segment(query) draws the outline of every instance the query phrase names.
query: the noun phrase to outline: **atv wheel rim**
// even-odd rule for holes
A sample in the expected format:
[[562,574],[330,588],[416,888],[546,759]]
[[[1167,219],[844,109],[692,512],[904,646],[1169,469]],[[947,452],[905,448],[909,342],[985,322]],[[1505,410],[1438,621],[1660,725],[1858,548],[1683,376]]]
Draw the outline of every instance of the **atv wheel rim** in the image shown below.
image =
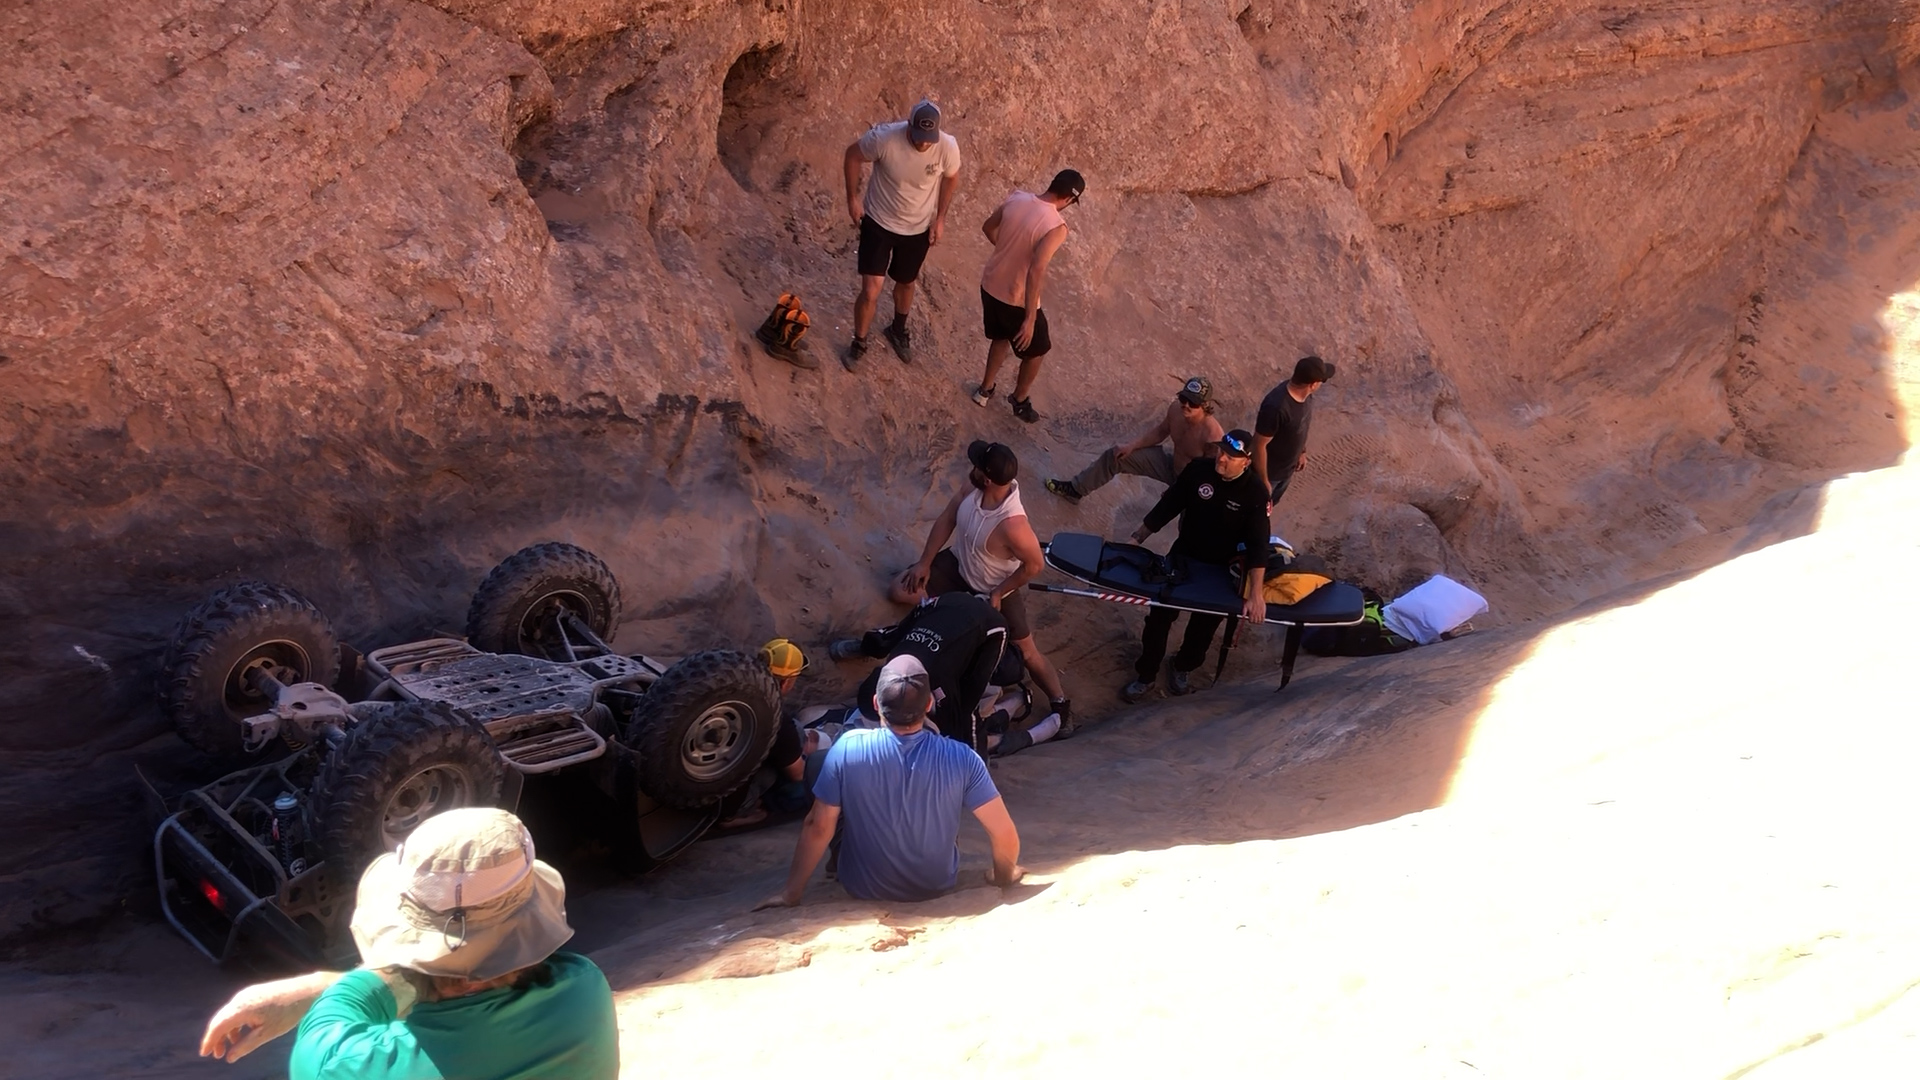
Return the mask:
[[751,707],[741,701],[729,701],[710,706],[688,728],[681,747],[682,767],[689,778],[698,782],[711,782],[728,774],[746,754],[751,743],[749,735],[754,713]]
[[238,717],[256,716],[271,700],[270,696],[255,688],[250,675],[256,671],[269,675],[285,685],[305,682],[313,668],[307,650],[297,642],[285,638],[257,644],[234,662],[225,681],[224,699],[228,710]]
[[528,606],[517,627],[518,651],[524,655],[545,656],[551,659],[565,659],[557,619],[563,613],[572,615],[590,627],[594,627],[594,605],[583,593],[571,589],[556,589],[537,598]]
[[416,772],[401,785],[388,800],[382,824],[384,850],[393,851],[423,821],[439,812],[472,805],[473,783],[465,770],[446,765],[433,765]]

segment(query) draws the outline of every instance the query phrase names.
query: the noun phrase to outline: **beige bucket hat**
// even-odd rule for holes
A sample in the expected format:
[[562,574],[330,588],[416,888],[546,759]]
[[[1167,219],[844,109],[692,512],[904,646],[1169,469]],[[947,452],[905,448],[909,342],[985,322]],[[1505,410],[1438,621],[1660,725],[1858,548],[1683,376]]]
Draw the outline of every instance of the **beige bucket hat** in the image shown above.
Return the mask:
[[517,817],[499,808],[467,808],[448,811],[425,820],[395,851],[378,857],[362,876],[350,928],[367,968],[395,966],[433,975],[487,980],[543,961],[574,934],[565,917],[563,879],[554,868],[535,859],[532,837]]

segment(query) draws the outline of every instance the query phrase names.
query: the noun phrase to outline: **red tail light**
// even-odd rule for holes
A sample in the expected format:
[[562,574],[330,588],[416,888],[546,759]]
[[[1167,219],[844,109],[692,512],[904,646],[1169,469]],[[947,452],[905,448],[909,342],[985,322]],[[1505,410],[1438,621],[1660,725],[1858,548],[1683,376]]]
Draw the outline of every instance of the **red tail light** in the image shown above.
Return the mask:
[[218,911],[225,913],[224,899],[218,889],[211,881],[202,879],[199,883],[200,891],[207,901]]

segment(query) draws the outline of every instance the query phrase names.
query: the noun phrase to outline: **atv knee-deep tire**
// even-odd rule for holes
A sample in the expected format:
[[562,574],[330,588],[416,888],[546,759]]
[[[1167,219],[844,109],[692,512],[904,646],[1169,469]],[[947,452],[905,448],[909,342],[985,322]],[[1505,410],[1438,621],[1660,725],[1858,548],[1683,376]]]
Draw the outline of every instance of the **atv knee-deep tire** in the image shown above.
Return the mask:
[[589,551],[573,545],[554,542],[531,546],[512,555],[491,571],[473,597],[467,619],[467,638],[476,648],[493,653],[513,653],[564,660],[554,625],[555,615],[563,609],[570,611],[604,640],[611,638],[617,625],[621,603],[618,583],[603,561]]
[[780,692],[764,662],[736,651],[716,650],[695,654],[672,666],[648,688],[626,729],[624,742],[638,753],[640,785],[645,792],[660,803],[682,808],[698,808],[732,792],[748,780],[765,760],[780,722]]
[[381,853],[395,849],[414,827],[437,812],[464,807],[499,806],[506,767],[488,734],[462,712],[442,702],[411,701],[391,705],[353,725],[343,742],[322,764],[313,784],[312,819],[324,856],[342,882],[356,882],[368,863]]
[[338,674],[340,659],[338,641],[327,618],[300,594],[284,586],[247,581],[220,590],[189,612],[175,628],[164,660],[160,682],[161,707],[185,741],[226,764],[245,757],[241,720],[270,711],[272,699],[250,687],[247,672],[262,667],[283,683],[313,682],[331,686]]

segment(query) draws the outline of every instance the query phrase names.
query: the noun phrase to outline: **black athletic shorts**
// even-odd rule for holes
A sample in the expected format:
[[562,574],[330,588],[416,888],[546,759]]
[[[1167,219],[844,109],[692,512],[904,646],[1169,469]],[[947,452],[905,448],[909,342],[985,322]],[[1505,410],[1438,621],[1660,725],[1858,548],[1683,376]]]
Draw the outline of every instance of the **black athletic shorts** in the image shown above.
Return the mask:
[[[1005,303],[992,296],[983,288],[981,292],[985,336],[992,341],[1011,341],[1016,338],[1025,318],[1024,308]],[[1043,356],[1050,351],[1051,343],[1044,309],[1039,309],[1036,314],[1033,338],[1026,349],[1015,348],[1015,355],[1023,360]]]
[[860,276],[889,276],[897,283],[912,283],[917,279],[930,247],[930,230],[913,236],[902,236],[886,230],[867,216],[861,218],[857,263]]

